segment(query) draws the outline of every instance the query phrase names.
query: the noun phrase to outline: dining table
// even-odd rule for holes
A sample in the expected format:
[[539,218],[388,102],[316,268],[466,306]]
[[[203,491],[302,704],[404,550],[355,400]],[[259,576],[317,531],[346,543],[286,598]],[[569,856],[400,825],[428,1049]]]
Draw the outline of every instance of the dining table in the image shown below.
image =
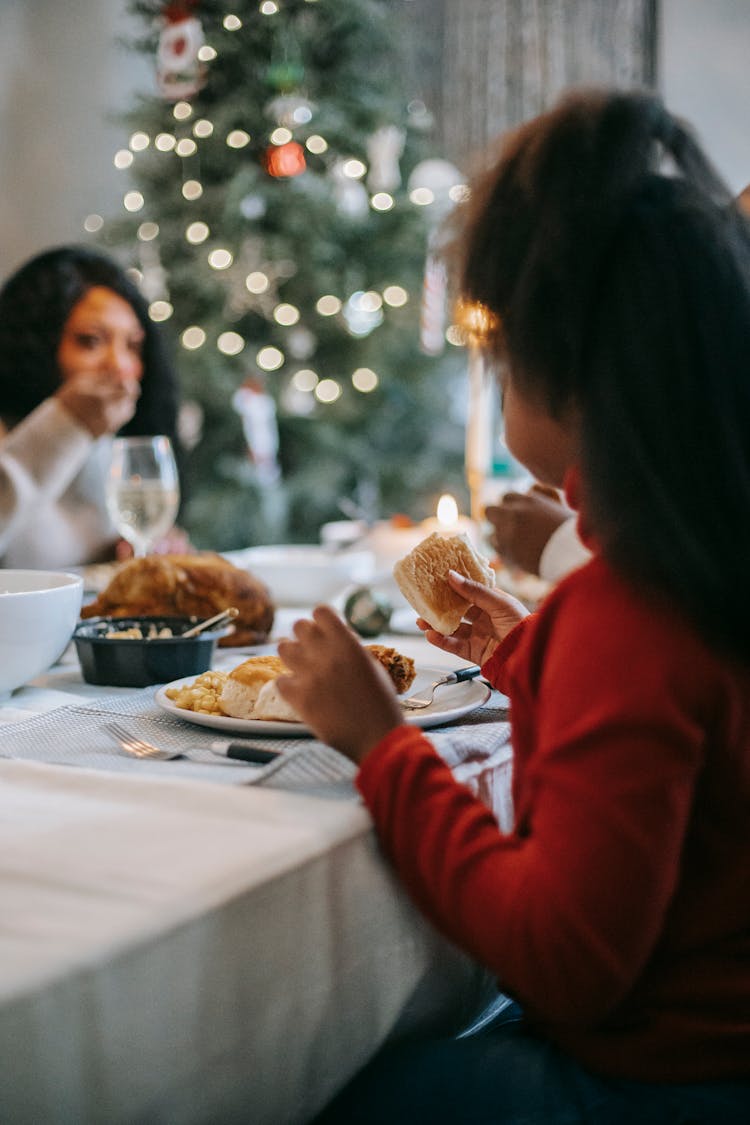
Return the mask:
[[[0,702],[0,1120],[18,1125],[132,1123],[290,1125],[309,1121],[383,1044],[418,1034],[458,1034],[492,998],[495,986],[484,970],[437,932],[412,903],[380,850],[368,811],[357,793],[352,763],[312,737],[252,740],[283,755],[270,765],[190,757],[190,747],[213,734],[156,704],[157,685],[133,690],[86,684],[72,644],[57,664]],[[502,827],[511,824],[511,752],[505,698],[489,691],[482,705],[426,731],[456,776],[492,808]],[[413,630],[373,637],[434,670],[461,666]],[[122,752],[106,729],[112,721],[185,755],[168,761],[133,759]],[[227,670],[264,649],[217,648],[213,666]],[[306,610],[279,608],[270,648]]]

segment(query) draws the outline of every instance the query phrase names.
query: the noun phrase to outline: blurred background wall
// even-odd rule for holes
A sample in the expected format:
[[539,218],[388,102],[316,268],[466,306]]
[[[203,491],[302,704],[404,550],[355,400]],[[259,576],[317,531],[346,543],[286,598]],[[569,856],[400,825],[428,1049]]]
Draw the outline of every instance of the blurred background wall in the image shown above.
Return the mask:
[[[141,55],[127,51],[120,41],[132,28],[124,0],[0,0],[0,277],[8,273],[27,256],[51,244],[83,238],[82,219],[94,211],[110,216],[118,210],[123,182],[111,159],[128,135],[116,120],[117,111],[130,107],[138,91],[153,89],[153,71]],[[738,190],[750,181],[750,132],[747,109],[750,104],[750,0],[642,0],[646,19],[650,8],[655,14],[654,67],[656,84],[671,108],[690,119],[731,187]],[[461,80],[456,68],[458,49],[475,52],[478,69],[491,60],[490,53],[464,40],[474,9],[481,19],[493,8],[484,0],[402,0],[412,6],[419,37],[415,42],[415,83],[420,84],[440,117],[446,157],[459,161],[461,153],[449,150],[492,131],[493,120],[482,119],[476,132],[462,135],[450,113],[460,105],[454,94]],[[565,47],[584,78],[602,77],[595,60],[613,46],[576,30]],[[526,0],[529,11],[552,13],[565,24],[567,0]],[[626,15],[639,0],[604,0],[618,19]],[[496,0],[505,12],[523,13],[525,0]],[[614,60],[626,82],[629,53],[628,45]],[[529,102],[505,105],[511,115]],[[602,0],[588,0],[594,13]],[[580,13],[587,0],[574,3]]]

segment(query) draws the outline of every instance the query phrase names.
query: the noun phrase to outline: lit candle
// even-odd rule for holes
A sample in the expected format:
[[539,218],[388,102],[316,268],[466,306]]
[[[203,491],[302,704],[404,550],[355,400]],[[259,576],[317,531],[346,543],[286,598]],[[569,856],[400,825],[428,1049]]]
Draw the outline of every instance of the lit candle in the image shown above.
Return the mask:
[[447,536],[465,534],[475,543],[477,539],[478,532],[476,523],[467,517],[460,515],[455,498],[449,494],[443,494],[438,501],[436,512],[436,516],[423,521],[421,527],[425,536],[434,532]]

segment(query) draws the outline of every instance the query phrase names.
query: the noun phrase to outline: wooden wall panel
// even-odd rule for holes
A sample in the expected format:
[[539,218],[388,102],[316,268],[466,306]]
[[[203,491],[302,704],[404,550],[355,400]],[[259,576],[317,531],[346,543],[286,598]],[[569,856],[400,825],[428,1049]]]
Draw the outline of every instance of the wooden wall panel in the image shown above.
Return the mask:
[[627,87],[656,85],[657,0],[408,0],[417,32],[415,63],[424,99],[437,116],[437,139],[446,157],[465,169],[471,165],[476,154],[505,129],[549,107],[566,87],[587,84],[603,84]]

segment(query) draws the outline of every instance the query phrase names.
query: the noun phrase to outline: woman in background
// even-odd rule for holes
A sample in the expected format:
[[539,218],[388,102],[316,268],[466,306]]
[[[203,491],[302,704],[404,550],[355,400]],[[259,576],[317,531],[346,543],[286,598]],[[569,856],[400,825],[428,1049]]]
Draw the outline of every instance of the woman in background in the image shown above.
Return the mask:
[[166,434],[175,443],[178,395],[176,374],[148,312],[146,301],[121,267],[105,255],[87,248],[64,246],[41,253],[22,266],[0,289],[0,564],[7,567],[63,567],[113,559],[119,541],[105,508],[105,489],[112,435]]

